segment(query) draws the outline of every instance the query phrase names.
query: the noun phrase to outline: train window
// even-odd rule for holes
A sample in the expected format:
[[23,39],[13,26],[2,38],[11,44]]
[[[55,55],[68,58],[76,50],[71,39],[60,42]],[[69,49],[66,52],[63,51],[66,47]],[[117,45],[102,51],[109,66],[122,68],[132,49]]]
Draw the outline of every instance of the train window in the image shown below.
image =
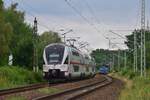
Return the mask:
[[61,64],[63,58],[64,52],[65,47],[61,45],[52,45],[54,46],[50,46],[46,48],[45,52],[47,61],[48,61],[48,64]]
[[68,58],[70,57],[67,56],[65,61],[64,64],[68,64]]
[[74,68],[74,72],[78,72],[79,70],[79,66],[74,65],[73,68]]
[[72,55],[77,56],[79,56],[79,53],[75,51],[72,51]]

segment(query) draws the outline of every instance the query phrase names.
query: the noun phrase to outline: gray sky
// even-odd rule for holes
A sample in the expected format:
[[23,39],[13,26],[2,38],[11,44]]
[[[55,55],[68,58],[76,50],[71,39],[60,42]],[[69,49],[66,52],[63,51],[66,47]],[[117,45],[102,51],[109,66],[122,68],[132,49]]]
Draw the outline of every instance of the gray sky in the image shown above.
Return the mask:
[[[70,30],[68,29],[73,29],[73,32],[68,34],[67,37],[73,36],[77,36],[81,37],[80,41],[85,41],[89,42],[91,47],[95,49],[96,48],[108,48],[108,40],[103,37],[114,37],[116,38],[117,36],[109,32],[109,30],[113,30],[117,33],[121,34],[123,37],[131,32],[123,31],[116,31],[119,30],[133,30],[140,27],[140,1],[142,0],[68,0],[68,2],[78,11],[74,11],[65,1],[66,0],[3,0],[5,1],[5,5],[10,5],[10,3],[14,2],[18,2],[19,4],[18,9],[19,9],[26,12],[26,21],[31,24],[33,23],[34,17],[35,16],[36,16],[40,25],[39,27],[39,31],[40,35],[43,31],[48,31],[50,30],[59,32],[60,29],[64,29],[66,31]],[[147,20],[150,16],[150,0],[146,0],[146,14]],[[124,40],[118,39],[116,40],[112,40],[112,42],[116,42],[123,43]],[[124,46],[119,45],[122,49]]]

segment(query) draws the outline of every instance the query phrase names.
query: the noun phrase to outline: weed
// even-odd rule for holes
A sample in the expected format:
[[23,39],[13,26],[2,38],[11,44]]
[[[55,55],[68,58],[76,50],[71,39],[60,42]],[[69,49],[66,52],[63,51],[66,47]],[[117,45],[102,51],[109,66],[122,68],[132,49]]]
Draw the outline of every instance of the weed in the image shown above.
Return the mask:
[[4,67],[0,67],[0,89],[10,88],[19,86],[24,85],[36,83],[44,81],[43,80],[42,75],[39,73],[35,73],[26,69],[20,67],[10,66],[2,66]]

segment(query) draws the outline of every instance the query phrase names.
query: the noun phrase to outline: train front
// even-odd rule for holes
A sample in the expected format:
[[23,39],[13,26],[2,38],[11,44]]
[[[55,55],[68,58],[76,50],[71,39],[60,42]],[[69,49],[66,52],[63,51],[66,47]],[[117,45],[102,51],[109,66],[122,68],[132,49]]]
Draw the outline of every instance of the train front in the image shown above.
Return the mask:
[[60,79],[64,78],[68,76],[68,56],[67,47],[65,45],[61,44],[53,44],[46,46],[44,50],[43,58],[44,58],[45,65],[43,65],[43,70],[44,78],[48,80],[56,79]]

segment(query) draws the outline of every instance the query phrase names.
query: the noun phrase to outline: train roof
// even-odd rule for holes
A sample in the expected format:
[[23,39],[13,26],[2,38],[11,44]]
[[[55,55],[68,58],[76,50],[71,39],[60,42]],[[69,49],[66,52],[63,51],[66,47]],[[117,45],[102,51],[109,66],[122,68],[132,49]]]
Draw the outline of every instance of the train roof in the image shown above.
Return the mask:
[[66,46],[74,49],[81,52],[79,49],[74,46],[72,46],[62,43],[52,43],[48,45],[44,48],[50,47],[48,46],[59,45]]
[[48,48],[50,46],[57,45],[61,45],[66,47],[66,46],[71,48],[77,51],[85,57],[89,58],[87,59],[92,59],[92,57],[88,54],[87,54],[84,52],[83,52],[77,48],[73,46],[70,46],[64,43],[52,43],[48,45],[44,48]]

